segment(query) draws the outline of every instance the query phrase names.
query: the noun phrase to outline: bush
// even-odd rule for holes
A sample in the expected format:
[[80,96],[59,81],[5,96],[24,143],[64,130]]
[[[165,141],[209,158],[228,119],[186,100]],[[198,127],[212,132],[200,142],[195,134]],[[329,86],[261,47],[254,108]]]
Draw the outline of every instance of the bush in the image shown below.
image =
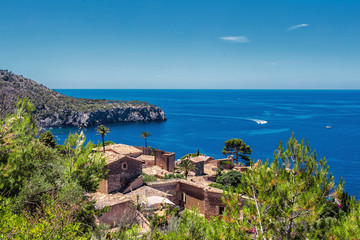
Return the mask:
[[211,187],[212,187],[224,190],[225,189],[223,185],[218,183],[212,183],[208,185]]
[[143,182],[145,183],[153,181],[157,181],[157,180],[156,176],[150,175],[143,172],[142,175]]
[[216,179],[216,182],[224,187],[231,187],[229,186],[237,187],[237,185],[242,183],[242,173],[238,171],[234,170],[232,170],[225,173],[224,173]]
[[176,174],[171,173],[169,174],[165,174],[164,179],[185,179],[185,176],[184,175],[180,173],[176,173]]

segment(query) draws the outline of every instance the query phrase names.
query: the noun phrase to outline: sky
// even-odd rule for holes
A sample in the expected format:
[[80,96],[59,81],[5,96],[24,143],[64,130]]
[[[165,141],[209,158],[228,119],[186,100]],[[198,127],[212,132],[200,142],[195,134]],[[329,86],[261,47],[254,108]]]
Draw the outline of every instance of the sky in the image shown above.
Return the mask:
[[95,88],[114,89],[360,89],[360,1],[356,0],[276,0],[110,0],[0,0],[0,69],[6,69],[29,78],[54,89],[66,88],[75,89]]

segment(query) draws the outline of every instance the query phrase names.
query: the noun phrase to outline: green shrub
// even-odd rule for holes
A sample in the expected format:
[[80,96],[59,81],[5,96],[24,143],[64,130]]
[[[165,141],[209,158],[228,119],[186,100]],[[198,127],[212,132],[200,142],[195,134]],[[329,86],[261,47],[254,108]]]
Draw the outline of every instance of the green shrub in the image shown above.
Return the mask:
[[157,181],[157,180],[156,176],[150,175],[143,172],[142,175],[143,182],[145,183],[153,181]]
[[171,173],[169,174],[165,174],[164,179],[185,179],[185,178],[184,174],[178,173],[175,174]]

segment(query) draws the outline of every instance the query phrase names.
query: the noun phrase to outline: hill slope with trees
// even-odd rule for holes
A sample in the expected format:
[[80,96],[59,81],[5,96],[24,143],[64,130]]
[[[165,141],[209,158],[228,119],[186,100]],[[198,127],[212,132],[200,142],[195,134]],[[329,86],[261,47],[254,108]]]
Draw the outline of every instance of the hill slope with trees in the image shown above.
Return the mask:
[[146,102],[136,101],[107,100],[103,99],[90,99],[70,97],[59,93],[44,86],[34,81],[6,70],[0,70],[0,116],[14,112],[16,99],[26,97],[30,99],[35,107],[34,113],[37,121],[37,126],[44,128],[58,126],[67,126],[82,127],[122,122],[153,121],[162,121],[167,120],[162,109]]

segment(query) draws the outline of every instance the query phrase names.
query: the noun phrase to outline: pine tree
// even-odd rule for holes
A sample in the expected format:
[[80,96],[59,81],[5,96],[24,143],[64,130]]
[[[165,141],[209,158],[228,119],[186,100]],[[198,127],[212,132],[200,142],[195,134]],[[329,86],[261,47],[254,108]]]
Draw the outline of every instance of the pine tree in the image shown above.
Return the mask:
[[239,160],[239,155],[242,160],[243,164],[246,166],[250,166],[250,159],[248,155],[251,154],[252,151],[250,147],[244,143],[241,139],[231,139],[226,141],[225,140],[225,145],[222,152],[225,155],[230,154],[234,154],[235,156],[236,164],[238,164]]

